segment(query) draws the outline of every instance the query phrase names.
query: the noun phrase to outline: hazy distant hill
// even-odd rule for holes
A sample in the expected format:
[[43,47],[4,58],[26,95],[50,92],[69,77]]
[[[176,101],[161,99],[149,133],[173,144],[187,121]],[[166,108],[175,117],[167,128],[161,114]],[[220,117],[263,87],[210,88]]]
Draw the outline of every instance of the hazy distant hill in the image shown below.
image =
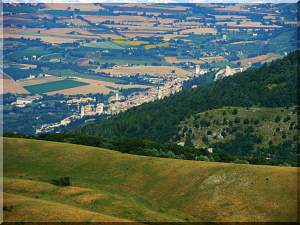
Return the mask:
[[77,133],[113,139],[132,138],[138,138],[151,140],[162,143],[171,142],[176,136],[178,132],[178,125],[193,114],[203,112],[212,109],[216,109],[225,106],[238,106],[247,107],[251,106],[262,107],[279,107],[292,106],[296,105],[297,95],[297,63],[299,51],[295,51],[284,58],[265,65],[258,69],[249,69],[232,77],[228,77],[209,85],[181,92],[163,100],[158,101],[140,106],[129,110],[100,123],[93,123],[77,129]]
[[[166,159],[130,155],[98,148],[62,143],[24,139],[4,138],[4,221],[53,221],[123,221],[127,220],[142,221],[257,221],[297,221],[297,168],[245,165]],[[61,187],[51,184],[51,180],[66,176],[70,177],[71,186]]]

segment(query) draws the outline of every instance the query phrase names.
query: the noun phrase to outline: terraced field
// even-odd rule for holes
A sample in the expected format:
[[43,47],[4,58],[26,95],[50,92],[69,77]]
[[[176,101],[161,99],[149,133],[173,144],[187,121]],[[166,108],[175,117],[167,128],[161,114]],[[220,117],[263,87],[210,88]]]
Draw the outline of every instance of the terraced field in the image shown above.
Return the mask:
[[[295,222],[297,218],[297,169],[289,167],[275,167],[203,162],[156,158],[129,155],[109,150],[84,146],[26,139],[4,138],[4,221],[122,221],[127,220],[144,221],[291,221]],[[70,176],[71,186],[59,187],[51,184],[51,180],[64,176]]]

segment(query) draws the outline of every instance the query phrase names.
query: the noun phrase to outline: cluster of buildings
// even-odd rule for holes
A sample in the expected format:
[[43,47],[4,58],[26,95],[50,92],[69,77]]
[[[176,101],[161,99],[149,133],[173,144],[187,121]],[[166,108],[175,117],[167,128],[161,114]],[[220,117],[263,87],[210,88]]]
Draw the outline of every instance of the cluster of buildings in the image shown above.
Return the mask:
[[151,88],[144,92],[142,92],[134,93],[124,100],[114,101],[110,102],[106,111],[107,114],[114,115],[133,107],[138,106],[145,103],[150,102],[161,99],[177,92],[181,91],[182,89],[183,82],[189,78],[176,78],[176,79],[166,82],[163,86]]
[[89,116],[100,115],[104,113],[104,105],[103,103],[99,103],[95,106],[91,104],[85,105],[86,106],[81,106],[80,114],[80,118],[82,118],[86,116]]
[[214,81],[215,79],[215,81],[223,78],[226,77],[234,75],[235,73],[242,72],[246,69],[242,68],[231,68],[230,66],[226,66],[226,68],[219,70],[215,75]]
[[36,95],[34,96],[29,96],[18,98],[17,98],[15,102],[11,103],[11,105],[15,105],[17,107],[22,108],[26,106],[27,105],[31,104],[33,101],[38,100],[42,98],[42,96]]
[[78,107],[77,113],[65,118],[57,123],[47,124],[42,125],[40,128],[36,129],[36,134],[50,132],[60,127],[69,125],[71,123],[77,120],[83,119],[90,116],[107,115],[114,115],[133,107],[138,106],[144,103],[151,102],[171,95],[182,90],[182,86],[184,81],[189,78],[177,78],[166,82],[162,87],[155,87],[151,88],[144,92],[139,92],[132,94],[126,98],[117,92],[112,96],[108,99],[107,104],[101,102],[97,102],[96,98],[85,97],[87,98],[76,98],[65,101],[69,105],[74,105]]
[[72,115],[56,123],[48,124],[44,124],[39,128],[36,129],[36,134],[45,133],[53,131],[56,128],[58,128],[62,126],[66,126],[70,124],[72,122],[76,120],[80,119],[80,116],[76,115]]

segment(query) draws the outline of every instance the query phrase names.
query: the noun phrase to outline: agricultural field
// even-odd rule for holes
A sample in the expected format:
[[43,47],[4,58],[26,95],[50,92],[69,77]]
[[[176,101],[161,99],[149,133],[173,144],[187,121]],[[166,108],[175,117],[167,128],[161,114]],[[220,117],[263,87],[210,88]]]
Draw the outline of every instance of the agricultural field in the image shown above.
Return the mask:
[[113,43],[116,41],[113,42],[109,41],[105,41],[103,42],[92,42],[83,44],[82,46],[86,47],[90,47],[98,49],[111,49],[120,50],[124,49],[123,47],[118,44]]
[[269,54],[256,56],[254,57],[242,59],[237,62],[244,66],[253,64],[259,62],[259,63],[263,63],[270,62],[276,59],[280,58],[280,55],[276,54],[271,54],[271,53]]
[[149,87],[145,85],[131,84],[122,84],[104,81],[92,79],[82,78],[78,78],[79,81],[84,83],[86,85],[82,85],[68,88],[63,88],[65,89],[51,91],[46,94],[51,95],[57,94],[70,95],[75,95],[82,94],[80,95],[95,94],[107,94],[107,95],[113,92],[117,89],[123,89],[140,88],[144,89]]
[[210,34],[215,35],[217,33],[215,29],[213,28],[190,28],[192,29],[188,29],[180,31],[180,34],[185,35],[183,34],[188,34],[203,35]]
[[28,94],[29,92],[16,82],[10,77],[6,75],[1,75],[1,84],[3,85],[1,91],[2,92],[1,94],[13,93],[20,94]]
[[175,77],[173,76],[180,77],[187,77],[192,76],[192,72],[173,66],[134,66],[132,67],[116,67],[111,69],[95,70],[95,72],[100,73],[105,73],[109,74],[113,76],[127,76],[139,74],[142,75],[152,75],[164,77]]
[[118,45],[131,46],[137,46],[144,45],[148,44],[148,42],[142,41],[133,41],[121,39],[118,40],[116,39],[112,41],[118,44]]
[[79,78],[83,78],[102,81],[109,82],[111,82],[119,84],[125,84],[129,82],[124,81],[124,80],[108,76],[103,76],[95,74],[91,74],[79,73],[70,69],[53,69],[47,71],[48,74],[60,77],[64,77],[69,78],[74,77]]
[[81,82],[76,80],[69,79],[65,79],[65,80],[54,81],[45,83],[31,85],[25,86],[24,87],[26,90],[33,94],[41,94],[51,92],[68,89],[71,88],[87,85],[88,83]]
[[77,9],[77,10],[84,11],[96,11],[103,10],[104,8],[98,5],[92,4],[85,4],[79,3],[75,4],[59,3],[46,3],[45,6],[45,10],[68,10],[73,11]]
[[48,77],[36,78],[25,80],[20,80],[16,82],[21,86],[27,86],[40,84],[52,82],[57,81],[63,80],[64,79],[56,76],[46,76]]
[[164,43],[154,44],[145,45],[145,49],[150,49],[160,47],[169,47],[169,43],[167,42],[162,42]]
[[224,61],[224,57],[222,56],[217,56],[213,57],[205,57],[197,59],[185,58],[170,57],[166,57],[164,58],[166,62],[171,63],[183,63],[192,62],[196,64],[202,64],[207,63],[220,62]]
[[[74,221],[135,221],[171,222],[194,221],[239,221],[268,222],[272,221],[293,222],[297,220],[297,169],[289,167],[278,167],[192,161],[135,156],[104,149],[70,144],[26,139],[4,138],[4,221],[37,221],[41,222]],[[69,176],[72,185],[64,187],[53,185],[51,180]]]

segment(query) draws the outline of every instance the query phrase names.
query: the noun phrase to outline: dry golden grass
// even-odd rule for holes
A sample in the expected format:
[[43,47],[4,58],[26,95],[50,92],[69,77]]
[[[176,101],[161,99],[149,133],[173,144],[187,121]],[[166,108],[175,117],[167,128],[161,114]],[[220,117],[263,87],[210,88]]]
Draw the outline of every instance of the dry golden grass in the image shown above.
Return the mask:
[[230,45],[234,45],[245,44],[254,43],[257,41],[239,41],[237,42],[231,42]]
[[213,57],[204,57],[197,59],[180,59],[176,57],[166,57],[164,58],[166,62],[171,63],[177,63],[188,62],[192,62],[198,64],[202,64],[207,63],[205,62],[211,63],[215,61],[215,62],[219,62],[224,60],[224,57],[222,56],[215,56]]
[[255,28],[263,28],[267,29],[274,28],[279,28],[282,26],[274,25],[264,25],[260,22],[252,21],[241,21],[240,24],[238,24],[235,22],[216,22],[217,25],[223,25],[227,24],[227,26],[232,27],[238,27]]
[[150,49],[158,47],[168,47],[169,46],[169,42],[163,42],[165,43],[154,44],[150,44],[145,46],[145,49]]
[[135,88],[145,88],[149,86],[141,85],[126,85],[109,82],[97,80],[87,79],[83,78],[79,78],[79,81],[87,83],[90,83],[87,85],[82,86],[56,91],[46,93],[49,95],[61,94],[68,95],[87,94],[96,94],[98,93],[107,94],[114,90],[109,87],[124,89]]
[[213,34],[214,36],[217,32],[216,29],[212,28],[208,28],[202,27],[204,28],[193,28],[180,31],[180,34],[190,34],[190,33],[198,35]]
[[26,90],[11,78],[5,75],[5,77],[4,78],[2,74],[0,78],[0,83],[2,88],[0,93],[3,94],[8,93],[23,94],[27,94],[30,93]]
[[143,23],[144,24],[134,25],[121,25],[115,24],[105,25],[110,28],[115,28],[126,29],[126,32],[141,32],[146,33],[144,32],[151,33],[156,33],[160,31],[176,31],[180,28],[176,28],[165,26],[160,26],[154,27],[153,24],[149,24]]
[[103,194],[99,193],[87,193],[74,197],[74,201],[79,203],[86,204],[90,204],[96,201],[98,201],[103,199],[106,197]]
[[135,22],[146,23],[155,22],[155,19],[150,18],[142,16],[130,15],[131,16],[127,15],[112,16],[92,15],[83,15],[83,17],[91,22],[96,23],[101,23],[105,21],[113,21],[116,23],[122,23]]
[[187,35],[180,35],[176,33],[172,33],[174,34],[167,34],[159,35],[163,37],[164,41],[169,41],[171,39],[178,37],[187,37]]
[[[140,221],[167,221],[186,220],[195,221],[259,222],[278,221],[295,222],[297,218],[297,168],[285,167],[263,166],[167,159],[130,155],[93,147],[26,139],[4,138],[4,173],[6,177],[17,177],[22,173],[24,179],[29,179],[48,181],[56,177],[67,175],[71,177],[72,185],[93,189],[95,192],[83,192],[68,196],[67,201],[64,196],[57,196],[57,193],[39,194],[40,199],[54,199],[73,206],[89,207],[107,215],[112,213],[119,218],[127,218]],[[33,209],[31,201],[23,201],[16,210],[11,212],[10,218],[26,219],[30,217],[41,219],[57,217],[56,212],[50,206],[47,214],[43,213],[43,207],[34,207],[34,211],[29,211],[28,215],[23,213],[22,208]],[[82,194],[87,203],[74,203],[74,199]],[[14,194],[36,196],[28,192],[16,190]],[[45,207],[49,205],[43,201],[42,203]],[[97,193],[104,194],[102,199]],[[63,211],[63,206],[57,208]],[[108,200],[106,193],[110,196]],[[72,208],[76,213],[77,209]]]
[[270,54],[261,55],[249,58],[243,59],[238,61],[236,61],[241,63],[241,65],[246,66],[250,64],[252,64],[257,62],[266,63],[264,62],[269,62],[276,59],[280,58],[280,55],[272,53],[268,53]]
[[74,20],[74,18],[72,19],[65,19],[59,20],[62,22],[66,24],[71,24],[77,26],[86,26],[87,24],[88,23],[84,21],[76,18]]
[[249,10],[244,7],[248,5],[244,4],[240,3],[242,4],[228,5],[223,6],[225,7],[215,8],[215,10],[220,11],[229,12],[227,11],[232,12],[249,12]]
[[89,3],[91,4],[73,3],[45,3],[46,8],[49,10],[71,10],[78,9],[81,11],[96,11],[104,9],[104,8],[98,5],[97,6],[93,4]]
[[110,74],[114,76],[124,76],[140,74],[141,75],[154,75],[164,77],[185,77],[192,76],[192,72],[176,67],[172,66],[135,66],[129,67],[121,66],[119,67],[115,67],[111,69],[104,69],[96,70],[96,72],[102,72]]
[[217,20],[230,19],[244,19],[248,18],[246,16],[238,15],[214,15],[214,16]]
[[191,7],[180,6],[176,6],[172,7],[167,4],[163,6],[159,6],[146,4],[140,3],[129,3],[121,5],[121,7],[126,8],[135,7],[142,8],[157,9],[166,10],[170,10],[175,11],[176,14],[176,11],[184,11],[189,9]]
[[[16,28],[4,28],[4,33],[3,37],[6,38],[21,38],[21,37],[33,39],[40,38],[42,41],[50,43],[71,43],[79,39],[88,39],[109,38],[107,37],[114,38],[120,38],[120,36],[111,34],[94,34],[85,29],[77,27],[75,28],[57,28],[47,29],[31,28],[25,29],[27,30]],[[75,32],[75,34],[71,34],[71,32]]]
[[124,35],[128,38],[142,37],[146,37],[146,38],[155,36],[159,36],[158,35],[151,33],[145,33],[129,32],[125,32],[127,31],[123,32],[121,30],[120,34],[121,32],[123,36]]
[[19,67],[20,65],[22,69],[33,69],[37,68],[37,65],[31,64],[18,64]]
[[23,80],[17,81],[17,84],[23,87],[26,86],[45,83],[56,81],[62,80],[64,79],[59,77],[53,76],[49,76],[51,77],[33,78],[35,79]]
[[[44,36],[37,34],[23,34],[24,30],[20,29],[10,28],[4,28],[3,38],[24,38],[35,39],[40,38],[42,41],[50,43],[54,43],[58,44],[65,43],[72,43],[76,41],[77,40],[74,36],[73,38],[69,37],[60,37]],[[40,30],[39,28],[38,30]]]
[[53,191],[57,190],[57,187],[49,183],[47,183],[36,181],[25,180],[19,179],[14,179],[6,178],[3,180],[4,186],[4,192],[11,193],[18,193],[22,192],[33,193],[37,194],[55,192]]
[[[4,179],[5,193],[10,194],[14,194],[20,196],[25,196],[37,199],[65,204],[90,211],[107,215],[115,217],[113,216],[117,215],[118,219],[120,215],[127,215],[129,210],[137,210],[129,208],[139,207],[136,202],[133,201],[117,194],[108,193],[97,190],[75,186],[61,187],[55,186],[46,182],[42,182],[34,180],[14,179],[5,177]],[[170,217],[158,213],[144,207],[140,204],[141,209],[137,209],[144,214],[143,219],[152,218],[148,220],[153,220],[154,217],[158,221],[170,221]],[[17,204],[9,204],[5,201],[6,208],[14,208]],[[24,216],[19,214],[15,216]],[[15,214],[19,212],[11,212]],[[62,219],[66,220],[67,218]]]
[[57,189],[56,192],[58,195],[65,196],[65,197],[77,195],[89,192],[91,192],[91,189],[79,187],[71,186],[67,186],[69,187],[59,188]]
[[263,19],[268,20],[275,20],[276,18],[276,16],[274,15],[266,15],[268,16],[263,16]]
[[97,222],[125,222],[126,220],[105,215],[86,210],[60,203],[37,199],[20,195],[4,193],[4,205],[9,209],[4,211],[4,221],[7,222],[65,222],[80,222],[84,221]]

